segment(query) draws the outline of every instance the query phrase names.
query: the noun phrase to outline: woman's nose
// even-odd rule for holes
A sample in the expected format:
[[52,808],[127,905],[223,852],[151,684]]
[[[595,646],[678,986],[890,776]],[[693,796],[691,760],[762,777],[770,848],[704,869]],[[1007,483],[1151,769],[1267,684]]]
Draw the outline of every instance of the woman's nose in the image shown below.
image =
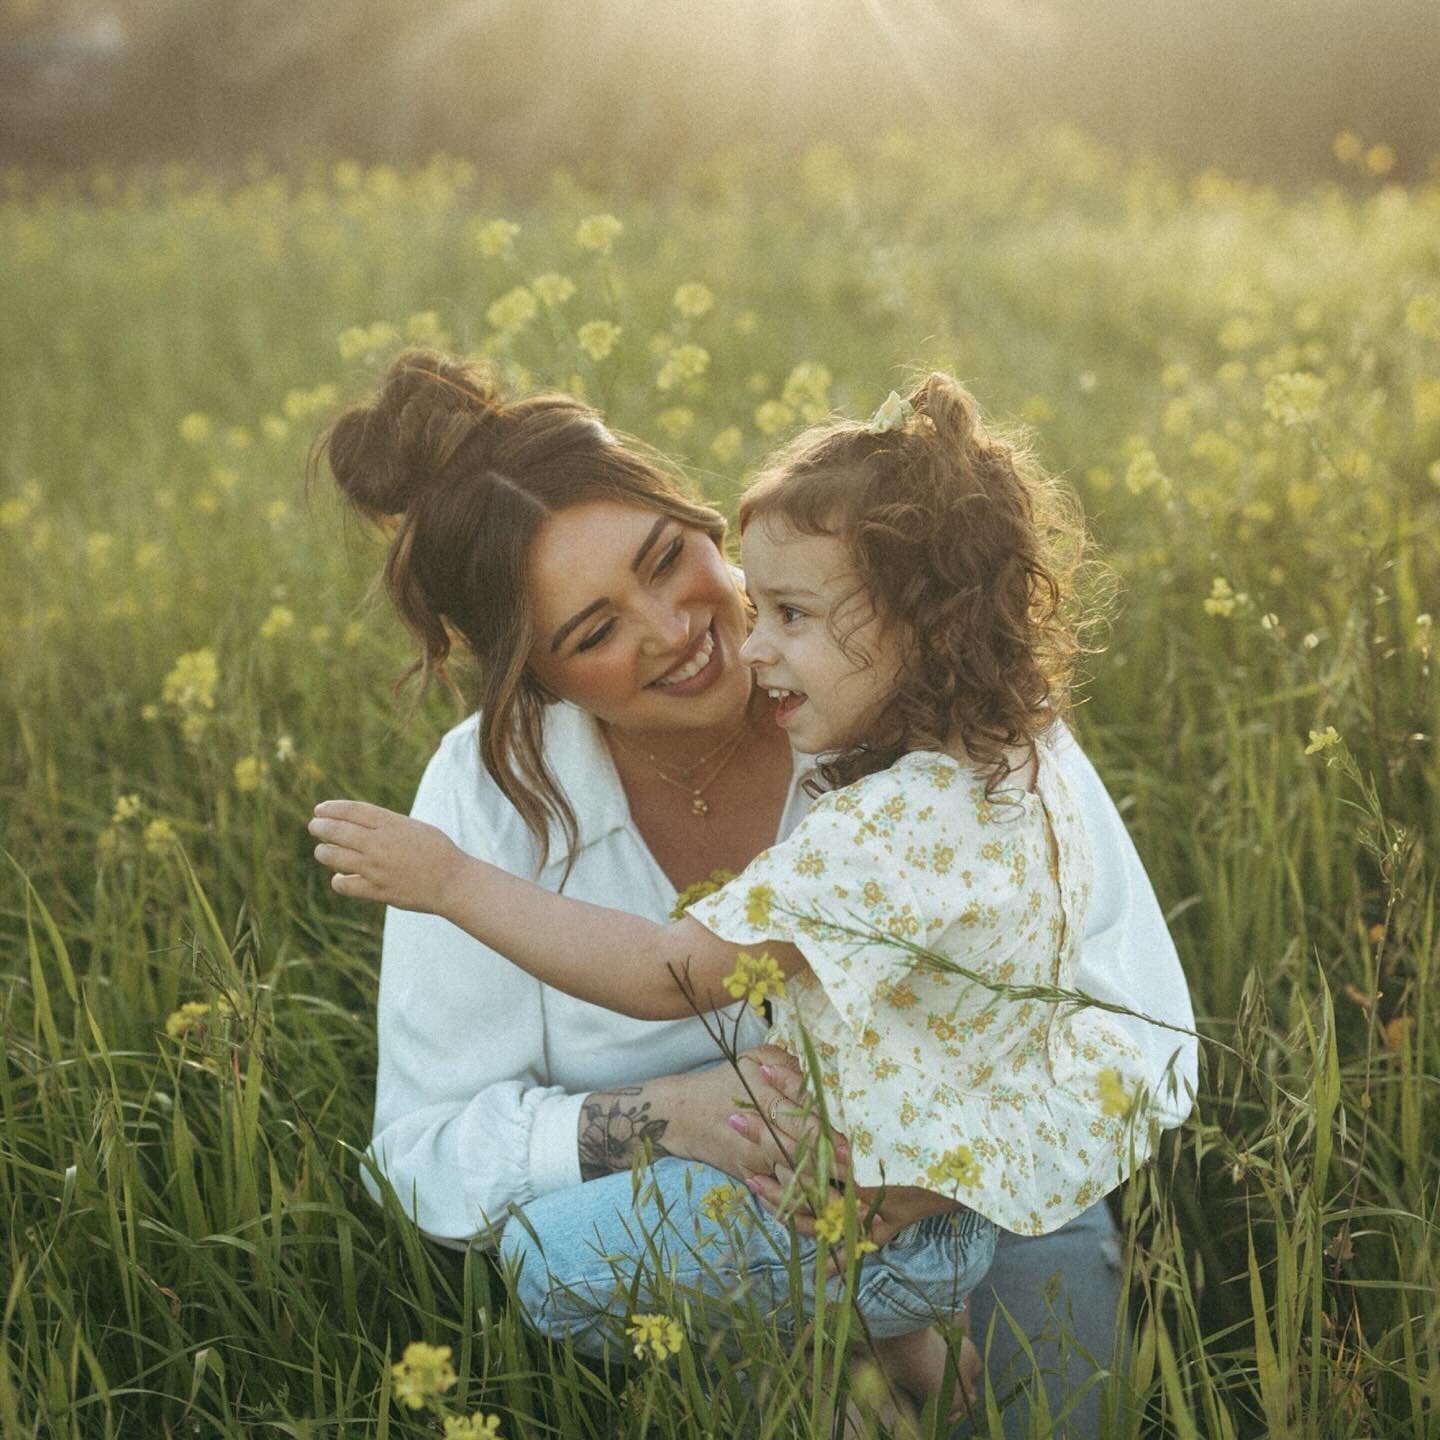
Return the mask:
[[683,648],[688,641],[692,639],[690,621],[685,612],[671,605],[661,603],[653,606],[647,617],[647,632],[645,646],[651,654],[667,654]]

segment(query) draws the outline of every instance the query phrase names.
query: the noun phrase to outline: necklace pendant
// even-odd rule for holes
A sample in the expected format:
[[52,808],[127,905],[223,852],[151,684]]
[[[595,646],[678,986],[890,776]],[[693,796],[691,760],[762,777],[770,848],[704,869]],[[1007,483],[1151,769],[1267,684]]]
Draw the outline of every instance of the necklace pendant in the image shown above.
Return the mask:
[[692,797],[691,808],[693,813],[698,816],[704,816],[708,814],[710,806],[700,794],[696,794]]

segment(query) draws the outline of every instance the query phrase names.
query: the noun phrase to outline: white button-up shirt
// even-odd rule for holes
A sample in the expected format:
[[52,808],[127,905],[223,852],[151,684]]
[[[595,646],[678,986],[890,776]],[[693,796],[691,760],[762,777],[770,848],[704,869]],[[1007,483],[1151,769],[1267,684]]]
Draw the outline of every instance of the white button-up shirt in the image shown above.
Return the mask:
[[[579,1182],[578,1117],[586,1095],[704,1066],[720,1057],[698,1018],[641,1022],[577,999],[542,984],[440,917],[392,909],[386,912],[378,1009],[379,1067],[371,1154],[423,1231],[438,1239],[465,1240],[503,1222],[507,1207]],[[1174,946],[1132,841],[1089,760],[1067,735],[1055,751],[1082,811],[1097,869],[1076,985],[1097,999],[1133,1006],[1167,1024],[1194,1030],[1189,994]],[[544,759],[574,808],[579,836],[564,894],[666,921],[677,895],[631,819],[624,793],[594,718],[569,704],[556,704],[545,711]],[[465,852],[556,890],[565,874],[564,839],[555,833],[550,861],[537,870],[537,848],[523,822],[479,762],[476,716],[447,733],[422,778],[411,814],[444,830]],[[1196,1040],[1132,1017],[1111,1017],[1140,1047],[1165,1123],[1178,1124],[1188,1112],[1196,1078]],[[810,803],[800,783],[812,761],[798,755],[777,838],[788,834]],[[763,1039],[764,1023],[749,1013],[741,1021],[741,1048]]]

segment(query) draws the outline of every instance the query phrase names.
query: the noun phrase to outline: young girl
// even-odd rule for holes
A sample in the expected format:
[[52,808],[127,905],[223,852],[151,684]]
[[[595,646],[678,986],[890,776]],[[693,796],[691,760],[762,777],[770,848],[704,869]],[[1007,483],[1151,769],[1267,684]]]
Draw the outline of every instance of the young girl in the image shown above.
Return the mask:
[[[826,423],[797,439],[741,499],[741,552],[756,623],[741,653],[798,751],[825,757],[819,770],[830,787],[792,834],[668,927],[549,892],[462,853],[440,830],[366,804],[325,801],[309,826],[339,894],[442,915],[550,986],[637,1018],[665,1019],[728,1006],[768,970],[789,983],[775,1001],[774,1041],[801,1055],[804,1031],[820,1060],[828,1116],[849,1138],[849,1169],[858,1186],[918,1187],[934,1195],[936,1211],[964,1209],[966,1245],[954,1252],[960,1294],[980,1280],[993,1249],[994,1226],[1032,1235],[1056,1229],[1120,1183],[1148,1141],[1148,1126],[1135,1124],[1137,1053],[1098,1010],[1026,998],[1022,987],[1070,988],[1093,866],[1079,815],[1049,746],[1077,644],[1068,604],[1082,533],[1053,483],[1027,457],[987,432],[970,395],[949,376],[930,374],[903,400],[893,394],[869,424]],[[918,1397],[940,1389],[945,1349],[931,1330],[886,1339],[881,1354],[893,1377]]]

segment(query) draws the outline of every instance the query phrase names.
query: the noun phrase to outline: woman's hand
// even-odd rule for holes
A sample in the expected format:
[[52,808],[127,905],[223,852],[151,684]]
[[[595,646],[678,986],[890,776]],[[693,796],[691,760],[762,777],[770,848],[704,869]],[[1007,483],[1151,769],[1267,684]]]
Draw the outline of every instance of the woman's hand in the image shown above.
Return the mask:
[[310,834],[323,842],[314,849],[315,860],[336,872],[330,884],[337,893],[350,898],[377,901],[404,909],[444,914],[452,887],[458,885],[468,857],[441,831],[433,826],[364,802],[332,800],[319,803],[307,827]]
[[[795,1155],[799,1142],[817,1128],[802,1100],[804,1085],[797,1060],[780,1046],[762,1045],[739,1054],[740,1077],[727,1063],[668,1078],[677,1091],[669,1106],[672,1118],[666,1141],[672,1152],[712,1165],[742,1182],[755,1172],[769,1173]],[[837,1148],[844,1142],[836,1136]]]

